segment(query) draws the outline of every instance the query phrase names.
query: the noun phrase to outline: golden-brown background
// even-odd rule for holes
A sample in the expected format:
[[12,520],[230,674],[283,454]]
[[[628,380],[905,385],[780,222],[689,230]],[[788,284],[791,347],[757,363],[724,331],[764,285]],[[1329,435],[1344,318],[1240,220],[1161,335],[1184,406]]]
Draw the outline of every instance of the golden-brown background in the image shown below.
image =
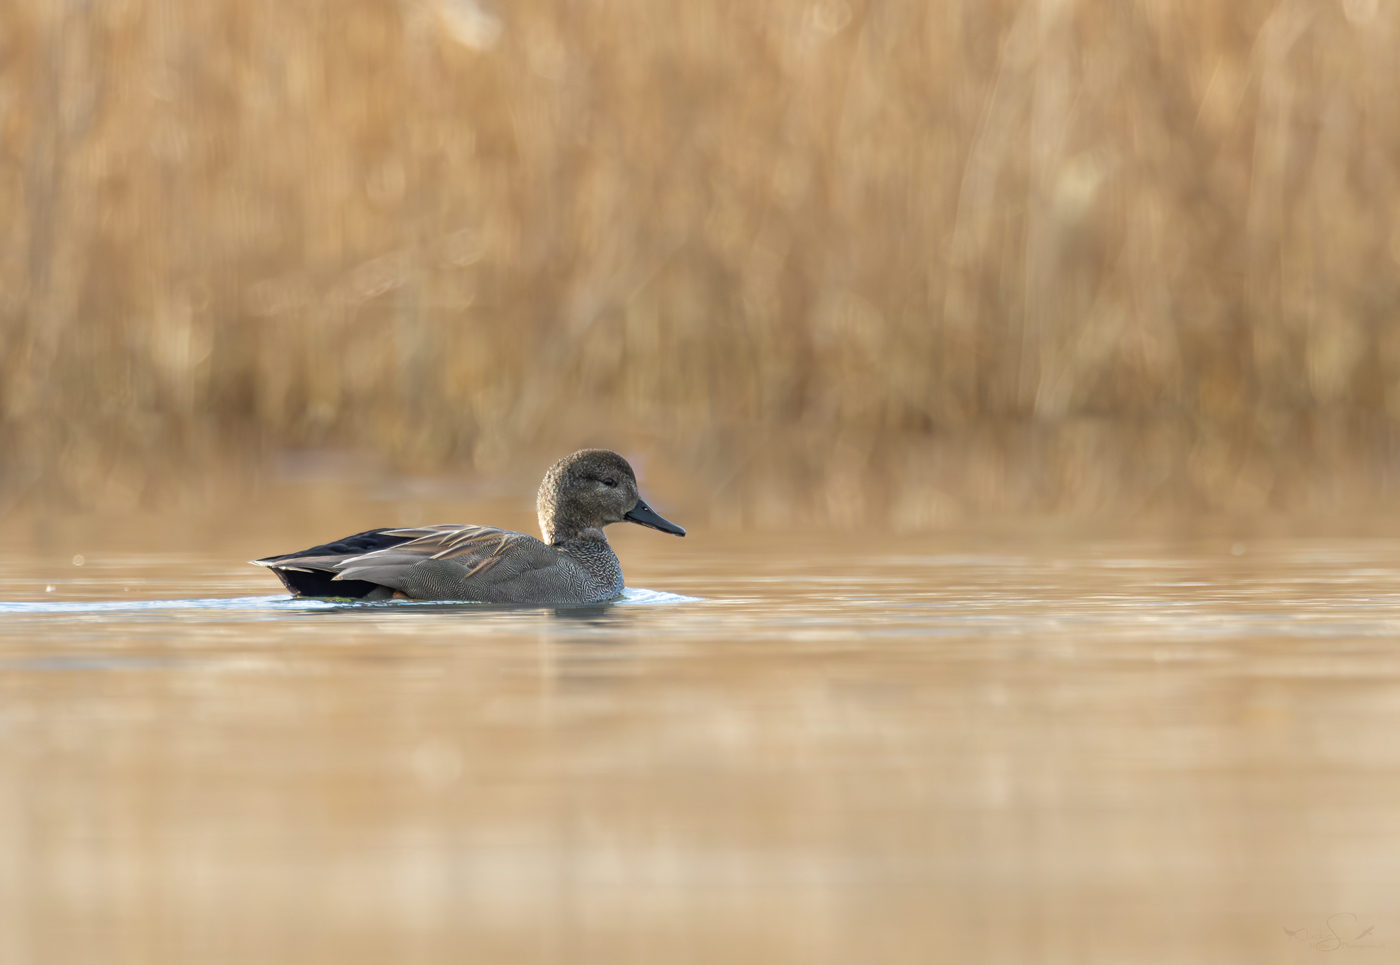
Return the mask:
[[651,454],[723,521],[811,520],[921,528],[975,513],[1335,512],[1393,501],[1400,398],[1400,6],[1380,0],[1251,0],[795,2],[328,0],[13,0],[0,9],[0,489],[5,505],[110,510],[158,508],[202,479],[244,479],[285,451],[359,452],[402,473],[497,473],[523,457],[592,442]]

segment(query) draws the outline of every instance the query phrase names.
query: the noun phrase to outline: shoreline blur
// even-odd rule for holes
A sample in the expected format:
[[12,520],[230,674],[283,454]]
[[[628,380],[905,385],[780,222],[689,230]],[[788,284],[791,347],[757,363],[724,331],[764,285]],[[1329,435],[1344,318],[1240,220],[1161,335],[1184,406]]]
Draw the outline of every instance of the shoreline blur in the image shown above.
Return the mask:
[[541,0],[366,0],[304,3],[101,0],[82,8],[19,0],[0,15],[0,507],[9,513],[156,511],[230,482],[252,489],[286,451],[357,451],[408,476],[449,472],[495,478],[590,443],[652,454],[714,518],[741,525],[814,523],[918,531],[997,514],[1142,517],[1396,512],[1400,450],[1400,101],[1400,7],[1370,2],[1124,4],[939,2],[621,3],[578,9]]

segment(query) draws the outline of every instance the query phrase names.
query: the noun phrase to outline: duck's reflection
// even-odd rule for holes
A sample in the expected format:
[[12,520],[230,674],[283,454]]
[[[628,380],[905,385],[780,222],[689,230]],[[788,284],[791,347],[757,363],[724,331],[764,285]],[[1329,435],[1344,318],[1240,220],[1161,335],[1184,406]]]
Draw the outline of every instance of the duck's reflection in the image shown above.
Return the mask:
[[622,618],[615,604],[603,603],[569,607],[555,608],[552,612],[553,618],[566,623],[593,626],[604,626],[617,625]]
[[614,602],[542,608],[537,606],[470,603],[365,602],[346,600],[343,605],[302,610],[288,611],[300,617],[327,618],[344,618],[348,616],[368,619],[428,617],[454,616],[462,618],[465,625],[469,618],[484,619],[507,617],[543,617],[568,627],[596,629],[624,626],[627,620],[623,608]]

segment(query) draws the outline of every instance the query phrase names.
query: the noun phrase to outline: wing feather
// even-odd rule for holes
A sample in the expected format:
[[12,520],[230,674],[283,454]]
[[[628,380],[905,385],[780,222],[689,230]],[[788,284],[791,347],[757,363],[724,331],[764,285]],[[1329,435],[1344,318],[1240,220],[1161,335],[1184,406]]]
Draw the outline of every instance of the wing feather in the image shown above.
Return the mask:
[[346,582],[362,581],[414,594],[424,578],[423,574],[445,562],[451,563],[450,582],[472,580],[482,593],[496,593],[492,588],[503,586],[553,564],[558,552],[532,536],[493,527],[468,525],[440,525],[376,531],[310,550],[259,562],[277,569],[324,573],[331,581]]

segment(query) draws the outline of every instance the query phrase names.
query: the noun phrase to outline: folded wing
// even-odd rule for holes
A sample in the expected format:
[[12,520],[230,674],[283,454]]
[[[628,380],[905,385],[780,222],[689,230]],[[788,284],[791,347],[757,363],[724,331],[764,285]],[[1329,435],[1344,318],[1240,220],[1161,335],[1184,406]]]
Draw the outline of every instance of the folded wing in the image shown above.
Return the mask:
[[374,530],[300,552],[253,562],[272,568],[292,591],[307,596],[386,598],[396,590],[417,599],[497,599],[499,587],[552,564],[557,552],[533,536],[491,527],[443,525],[412,528]]

